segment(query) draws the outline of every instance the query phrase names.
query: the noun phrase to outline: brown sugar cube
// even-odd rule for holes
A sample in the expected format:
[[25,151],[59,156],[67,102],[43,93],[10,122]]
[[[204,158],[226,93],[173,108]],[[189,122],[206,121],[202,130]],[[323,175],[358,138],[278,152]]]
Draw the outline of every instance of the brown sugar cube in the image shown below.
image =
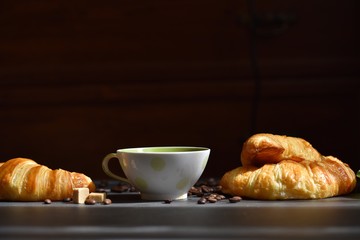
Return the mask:
[[73,202],[76,203],[80,204],[84,204],[84,203],[86,199],[89,195],[89,188],[74,188],[73,191]]
[[101,193],[93,192],[94,193],[90,193],[88,197],[89,199],[93,199],[94,200],[98,203],[103,203],[105,201],[106,197],[106,193],[102,192]]

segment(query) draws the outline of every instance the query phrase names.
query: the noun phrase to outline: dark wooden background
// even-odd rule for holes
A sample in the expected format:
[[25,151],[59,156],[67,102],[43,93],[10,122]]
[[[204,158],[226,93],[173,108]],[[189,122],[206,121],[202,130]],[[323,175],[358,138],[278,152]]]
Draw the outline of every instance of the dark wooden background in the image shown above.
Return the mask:
[[241,144],[254,133],[267,132],[305,138],[324,155],[333,155],[348,163],[356,172],[360,167],[360,116],[359,78],[360,74],[359,1],[355,0],[271,0],[173,0],[51,1],[14,1],[0,2],[0,160],[4,161],[18,156],[31,158],[50,167],[83,172],[95,179],[107,178],[101,168],[101,161],[105,154],[126,147],[170,145],[190,145],[211,147],[212,151],[204,176],[220,176],[226,171],[240,165]]

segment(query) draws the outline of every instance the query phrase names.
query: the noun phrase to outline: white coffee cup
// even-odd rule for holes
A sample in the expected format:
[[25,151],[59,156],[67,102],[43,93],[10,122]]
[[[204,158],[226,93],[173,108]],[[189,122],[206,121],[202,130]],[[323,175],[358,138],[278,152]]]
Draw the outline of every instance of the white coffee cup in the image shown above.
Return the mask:
[[[110,153],[106,155],[102,162],[102,166],[104,171],[109,177],[129,183],[141,192],[141,198],[145,200],[165,200],[186,199],[188,190],[196,183],[202,174],[206,166],[210,153],[210,149],[205,147],[173,146],[165,147],[147,147],[120,149],[114,153]],[[113,173],[109,168],[109,161],[114,158],[117,158],[126,177],[126,179]]]

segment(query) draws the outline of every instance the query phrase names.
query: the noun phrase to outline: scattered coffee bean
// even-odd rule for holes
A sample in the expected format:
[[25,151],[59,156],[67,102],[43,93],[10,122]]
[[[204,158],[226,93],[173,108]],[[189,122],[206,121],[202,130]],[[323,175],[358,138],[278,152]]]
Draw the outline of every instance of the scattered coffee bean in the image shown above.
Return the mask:
[[64,197],[63,202],[71,202],[72,200],[72,198],[68,197],[66,198],[65,199]]
[[51,204],[52,203],[51,199],[45,199],[44,202],[44,204]]
[[210,193],[213,192],[213,188],[206,185],[202,185],[201,188],[202,192],[206,193]]
[[211,187],[213,188],[213,192],[217,193],[221,193],[222,187],[223,186],[218,185],[216,186]]
[[111,199],[105,199],[103,203],[104,205],[108,205],[112,204],[112,203]]
[[188,192],[189,195],[195,195],[201,191],[197,188],[193,186],[193,187],[190,188]]
[[195,195],[198,197],[203,197],[205,194],[206,193],[200,192],[199,193]]
[[88,205],[95,205],[97,203],[95,199],[89,198],[88,197],[85,201],[85,204]]
[[215,203],[222,200],[227,199],[232,203],[238,202],[242,200],[243,199],[239,196],[229,196],[223,195],[222,188],[221,184],[219,186],[219,181],[215,178],[208,178],[210,179],[198,181],[188,192],[189,197],[190,196],[195,196],[200,197],[197,202],[198,204]]
[[207,198],[208,202],[211,203],[216,203],[217,201],[217,199],[213,197],[211,197]]
[[129,190],[129,186],[124,184],[118,184],[120,185],[113,186],[111,189],[112,192],[119,192],[119,193],[123,192],[127,192]]
[[218,200],[222,200],[226,198],[224,195],[218,194],[215,198]]
[[204,196],[204,194],[201,188],[202,187],[193,187],[189,190],[188,194],[190,195],[194,195],[198,197],[200,197]]
[[111,191],[111,189],[103,188],[97,188],[96,191],[97,192],[107,193]]
[[197,202],[199,204],[206,204],[207,200],[205,197],[201,197]]
[[208,195],[208,198],[216,198],[217,196],[217,194],[211,193],[212,194]]
[[211,187],[217,186],[218,183],[215,178],[210,178],[206,181],[206,185],[210,186]]
[[169,204],[173,201],[168,199],[166,200],[164,200],[165,205],[166,204]]
[[240,202],[242,199],[240,196],[234,196],[230,198],[229,197],[229,202],[232,203]]

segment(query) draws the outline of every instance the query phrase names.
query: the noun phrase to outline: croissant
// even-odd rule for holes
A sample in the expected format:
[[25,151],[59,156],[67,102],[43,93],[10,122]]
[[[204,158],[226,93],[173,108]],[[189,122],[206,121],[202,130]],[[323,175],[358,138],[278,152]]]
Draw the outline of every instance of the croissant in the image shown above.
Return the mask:
[[241,158],[242,166],[225,173],[221,179],[220,184],[224,193],[257,199],[269,200],[282,199],[314,199],[332,197],[349,193],[356,187],[356,179],[355,174],[348,165],[336,158],[331,156],[322,156],[305,140],[298,138],[268,134],[256,134],[248,139],[244,144],[241,154]]
[[256,134],[249,138],[243,145],[241,156],[241,161],[243,166],[250,165],[261,166],[267,163],[275,163],[279,162],[283,160],[292,160],[298,162],[305,160],[314,161],[320,161],[323,156],[308,142],[304,139],[300,138],[278,135],[268,134],[265,133],[261,134]]
[[72,197],[73,192],[73,188],[77,188],[88,187],[90,191],[95,191],[95,186],[91,179],[82,173],[70,172],[62,169],[52,170],[45,166],[41,165],[30,159],[22,158],[15,158],[0,164],[0,200],[15,201],[42,201],[46,199],[57,200],[61,200],[65,198]]

